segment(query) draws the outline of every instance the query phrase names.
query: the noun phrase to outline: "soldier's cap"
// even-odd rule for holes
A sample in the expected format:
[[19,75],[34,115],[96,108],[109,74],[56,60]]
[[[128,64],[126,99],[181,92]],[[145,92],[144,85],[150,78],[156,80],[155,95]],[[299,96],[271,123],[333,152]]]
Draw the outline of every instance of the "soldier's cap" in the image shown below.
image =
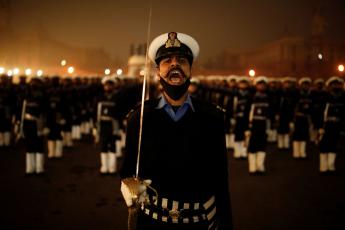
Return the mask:
[[229,82],[233,81],[237,82],[237,79],[240,77],[236,75],[229,75],[231,76],[227,77],[227,81]]
[[255,78],[254,81],[254,85],[258,84],[259,83],[263,82],[267,84],[268,82],[268,81],[267,77],[263,76],[259,76]]
[[299,79],[298,83],[299,85],[306,82],[306,83],[310,83],[313,81],[308,77],[301,77],[303,78]]
[[320,83],[324,83],[325,82],[324,79],[320,78],[316,78],[318,79],[315,79],[313,83],[315,84]]
[[280,79],[277,77],[271,77],[267,79],[269,80],[268,81],[269,83],[274,82],[280,82]]
[[288,76],[283,78],[282,77],[282,82],[295,82],[296,80],[297,79]]
[[196,40],[192,37],[186,34],[181,33],[177,32],[170,32],[161,35],[155,38],[151,43],[148,50],[148,57],[154,62],[158,65],[161,60],[171,55],[176,55],[185,56],[188,60],[191,66],[193,62],[198,56],[199,52],[199,46]]
[[344,80],[341,78],[337,76],[333,76],[329,78],[326,82],[326,86],[328,86],[332,83],[337,82],[342,84],[343,82],[344,84]]
[[104,78],[103,76],[101,83],[104,84],[108,82],[116,83],[117,81],[115,77],[113,76],[105,76]]
[[192,79],[191,77],[190,83],[194,85],[199,85],[200,84],[200,80],[197,78],[193,77]]
[[249,84],[251,83],[249,77],[245,76],[240,76],[242,77],[239,77],[237,81],[238,83],[243,82],[245,82]]

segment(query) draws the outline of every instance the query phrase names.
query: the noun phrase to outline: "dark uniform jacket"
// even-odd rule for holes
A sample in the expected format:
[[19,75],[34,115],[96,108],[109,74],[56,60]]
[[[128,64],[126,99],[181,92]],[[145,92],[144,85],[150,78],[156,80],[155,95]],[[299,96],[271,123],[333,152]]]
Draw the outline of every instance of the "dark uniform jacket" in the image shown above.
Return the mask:
[[[224,124],[223,114],[212,105],[205,104],[193,98],[192,100],[194,112],[190,107],[187,112],[180,120],[176,122],[171,119],[164,109],[157,109],[158,100],[153,100],[145,102],[139,177],[152,180],[152,187],[157,190],[159,196],[174,200],[186,202],[202,202],[215,195],[216,199],[217,215],[220,221],[220,229],[232,229],[231,208],[229,195],[228,176],[225,141]],[[120,174],[121,178],[131,177],[135,175],[138,143],[140,112],[140,107],[129,115],[128,120],[126,147],[124,162]]]

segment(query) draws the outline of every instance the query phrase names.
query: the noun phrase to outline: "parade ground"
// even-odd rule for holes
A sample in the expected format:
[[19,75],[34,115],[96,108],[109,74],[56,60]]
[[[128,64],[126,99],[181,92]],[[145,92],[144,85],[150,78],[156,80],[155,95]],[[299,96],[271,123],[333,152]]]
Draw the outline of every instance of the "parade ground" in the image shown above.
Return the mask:
[[[64,149],[64,158],[57,160],[46,160],[46,172],[44,176],[25,176],[25,151],[23,143],[7,149],[0,149],[0,205],[0,229],[34,229],[57,230],[74,229],[87,230],[91,229],[104,230],[125,230],[127,226],[127,210],[120,191],[120,181],[118,176],[101,176],[98,171],[100,166],[98,148],[90,139],[75,143],[74,148]],[[263,176],[252,176],[247,173],[248,164],[246,160],[235,160],[230,151],[229,156],[229,175],[234,225],[235,230],[299,230],[314,229],[312,230],[345,229],[345,166],[344,147],[341,154],[338,154],[337,165],[337,173],[333,175],[320,175],[318,171],[318,151],[314,145],[308,145],[308,158],[304,160],[296,160],[292,158],[290,151],[278,151],[275,146],[270,144],[266,164],[267,174]]]

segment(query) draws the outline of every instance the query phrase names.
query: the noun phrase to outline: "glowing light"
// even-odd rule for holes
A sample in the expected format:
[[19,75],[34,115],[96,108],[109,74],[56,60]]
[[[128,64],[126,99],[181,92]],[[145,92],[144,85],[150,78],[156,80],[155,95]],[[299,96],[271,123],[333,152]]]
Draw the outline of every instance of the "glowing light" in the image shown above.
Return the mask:
[[116,73],[118,74],[116,75],[120,75],[124,72],[123,71],[122,69],[117,69]]
[[0,67],[0,74],[4,74],[5,72],[5,68],[4,67]]
[[38,70],[37,72],[37,76],[40,77],[43,75],[43,71],[42,70]]
[[106,74],[104,75],[109,75],[111,71],[110,70],[108,67],[107,69],[105,69],[104,73]]
[[9,77],[13,76],[13,71],[12,70],[8,70],[7,73],[7,74]]
[[344,65],[340,64],[339,66],[338,64],[338,71],[340,72],[344,72],[344,67],[345,69]]
[[13,71],[13,75],[18,75],[20,71],[19,68],[14,68]]
[[61,66],[65,66],[67,63],[67,61],[65,60],[61,60],[61,64],[60,62]]
[[145,70],[141,70],[139,74],[141,75],[139,76],[144,76],[145,74]]
[[32,70],[29,68],[25,70],[25,75],[28,76],[32,74]]
[[74,67],[71,66],[67,68],[69,69],[67,70],[69,74],[75,73],[73,72],[75,71]]
[[323,59],[323,56],[320,52],[318,55],[318,59],[321,60]]
[[256,73],[255,74],[255,70],[251,69],[250,71],[249,69],[249,75],[250,77],[254,77]]

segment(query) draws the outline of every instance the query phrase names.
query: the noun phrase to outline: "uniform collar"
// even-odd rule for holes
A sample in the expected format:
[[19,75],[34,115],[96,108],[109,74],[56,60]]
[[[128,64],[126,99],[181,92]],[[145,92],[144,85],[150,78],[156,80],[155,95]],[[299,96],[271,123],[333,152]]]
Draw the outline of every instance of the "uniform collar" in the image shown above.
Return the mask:
[[[160,99],[156,108],[156,109],[160,109],[165,107],[166,106],[170,106],[171,108],[171,106],[167,101],[164,96],[163,94]],[[187,105],[191,108],[194,113],[195,111],[190,95],[188,94],[186,99],[185,101],[181,106],[181,107],[185,105]]]

